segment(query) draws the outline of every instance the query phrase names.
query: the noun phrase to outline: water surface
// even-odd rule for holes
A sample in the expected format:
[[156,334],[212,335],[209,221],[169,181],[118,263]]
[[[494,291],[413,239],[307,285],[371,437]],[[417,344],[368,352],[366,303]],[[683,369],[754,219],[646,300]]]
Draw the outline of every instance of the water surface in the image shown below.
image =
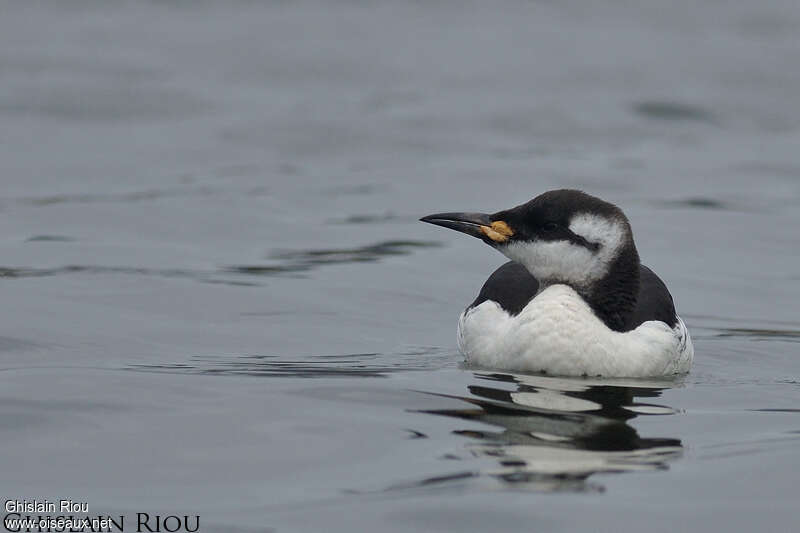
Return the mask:
[[[254,2],[20,3],[5,5],[0,21],[0,284],[5,310],[0,331],[0,492],[8,498],[85,500],[92,514],[200,514],[202,531],[766,531],[796,530],[797,466],[800,462],[800,259],[797,252],[800,221],[800,130],[799,7],[777,0],[763,3],[577,3]],[[455,347],[455,318],[502,258],[477,241],[416,222],[424,214],[452,210],[497,211],[556,187],[580,188],[619,204],[630,217],[642,259],[665,279],[695,340],[696,363],[691,375],[673,380],[575,380],[464,369]]]

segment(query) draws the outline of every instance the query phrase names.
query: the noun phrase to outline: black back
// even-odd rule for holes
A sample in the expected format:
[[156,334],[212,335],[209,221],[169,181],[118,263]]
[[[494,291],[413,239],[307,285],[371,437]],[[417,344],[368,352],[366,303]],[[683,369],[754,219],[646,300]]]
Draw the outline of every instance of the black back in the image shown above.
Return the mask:
[[528,270],[518,263],[509,261],[494,271],[484,284],[477,298],[468,308],[475,307],[485,301],[490,300],[497,302],[505,311],[512,315],[518,315],[538,292],[539,285],[538,281]]
[[[496,301],[510,315],[518,315],[536,294],[540,283],[520,264],[509,261],[494,271],[484,284],[477,298],[468,308],[474,307],[488,300]],[[613,327],[614,330],[627,331],[634,329],[644,322],[658,319],[673,328],[677,323],[677,319],[672,298],[664,283],[654,272],[644,265],[639,264],[639,289],[634,309],[624,328]]]
[[628,329],[634,329],[643,322],[651,320],[659,320],[673,328],[677,323],[677,318],[672,297],[663,281],[649,268],[640,264],[640,288],[635,309],[630,321]]

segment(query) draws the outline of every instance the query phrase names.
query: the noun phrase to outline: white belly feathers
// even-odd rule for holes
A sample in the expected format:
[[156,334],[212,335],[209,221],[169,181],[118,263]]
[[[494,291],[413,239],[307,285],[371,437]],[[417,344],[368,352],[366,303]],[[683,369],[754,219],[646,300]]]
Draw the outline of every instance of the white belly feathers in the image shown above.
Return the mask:
[[633,330],[625,332],[613,331],[595,316],[588,304],[570,286],[558,284],[544,289],[516,316],[511,316],[496,303],[489,300],[462,313],[458,326],[458,346],[469,365],[521,372],[546,372],[550,374],[569,376],[638,377],[671,375],[689,372],[694,352],[688,331],[680,319],[674,329],[659,321],[648,321]]

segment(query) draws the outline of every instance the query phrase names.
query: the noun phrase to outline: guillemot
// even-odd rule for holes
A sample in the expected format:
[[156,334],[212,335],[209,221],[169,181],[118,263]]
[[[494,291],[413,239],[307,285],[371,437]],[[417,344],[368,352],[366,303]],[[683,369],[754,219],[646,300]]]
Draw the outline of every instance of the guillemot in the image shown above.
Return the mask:
[[500,267],[488,278],[474,302],[460,315],[458,325],[458,345],[468,364],[510,371],[535,372],[569,376],[638,377],[664,376],[689,372],[694,351],[688,330],[675,311],[672,297],[660,278],[640,262],[628,219],[617,206],[580,191],[564,189],[546,192],[519,206],[492,214],[455,212],[429,215],[419,220],[478,237],[511,260]]

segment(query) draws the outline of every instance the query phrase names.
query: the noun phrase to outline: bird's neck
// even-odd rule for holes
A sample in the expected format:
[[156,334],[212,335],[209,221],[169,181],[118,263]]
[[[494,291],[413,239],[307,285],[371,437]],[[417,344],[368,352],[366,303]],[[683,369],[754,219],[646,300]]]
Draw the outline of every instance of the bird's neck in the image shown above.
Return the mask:
[[639,255],[633,243],[623,248],[609,266],[608,273],[587,289],[576,289],[587,302],[598,317],[611,329],[617,331],[626,331],[636,307],[640,284]]

